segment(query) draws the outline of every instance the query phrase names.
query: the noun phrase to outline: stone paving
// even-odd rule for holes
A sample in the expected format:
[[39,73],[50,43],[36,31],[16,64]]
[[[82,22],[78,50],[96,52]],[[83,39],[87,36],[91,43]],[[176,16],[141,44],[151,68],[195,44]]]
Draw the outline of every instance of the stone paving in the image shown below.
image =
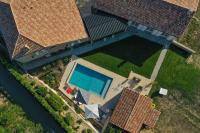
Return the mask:
[[151,80],[154,81],[156,80],[158,74],[163,62],[164,62],[164,60],[168,50],[168,48],[164,48],[161,52],[158,60],[155,66],[151,76]]

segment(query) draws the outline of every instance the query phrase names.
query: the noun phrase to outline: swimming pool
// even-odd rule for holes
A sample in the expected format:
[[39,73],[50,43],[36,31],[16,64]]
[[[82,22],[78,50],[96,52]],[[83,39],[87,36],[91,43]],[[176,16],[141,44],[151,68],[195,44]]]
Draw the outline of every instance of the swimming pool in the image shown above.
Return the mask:
[[111,83],[112,83],[112,78],[111,78],[100,73],[90,69],[86,67],[79,64],[78,63],[75,67],[74,71],[73,71],[71,76],[69,80],[69,83],[81,89],[83,89],[89,92],[96,94],[96,95],[104,97],[107,92],[108,88],[109,88]]

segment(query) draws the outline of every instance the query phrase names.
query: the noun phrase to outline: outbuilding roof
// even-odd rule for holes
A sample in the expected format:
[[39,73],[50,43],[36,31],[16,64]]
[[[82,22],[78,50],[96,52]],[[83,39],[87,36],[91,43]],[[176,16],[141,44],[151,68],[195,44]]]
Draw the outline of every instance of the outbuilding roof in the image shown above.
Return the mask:
[[110,122],[115,125],[125,130],[126,131],[133,133],[138,133],[140,130],[143,124],[144,124],[152,128],[153,127],[154,127],[159,117],[160,113],[159,111],[155,110],[152,106],[152,99],[148,97],[141,95],[137,92],[134,91],[134,90],[126,88],[127,89],[124,89],[122,93],[119,101],[111,117]]

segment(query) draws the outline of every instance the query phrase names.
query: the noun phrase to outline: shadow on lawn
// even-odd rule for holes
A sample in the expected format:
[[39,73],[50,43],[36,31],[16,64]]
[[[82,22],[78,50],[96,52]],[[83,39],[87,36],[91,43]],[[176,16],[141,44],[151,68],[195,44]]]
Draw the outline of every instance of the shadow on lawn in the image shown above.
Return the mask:
[[178,46],[171,45],[170,50],[171,50],[175,53],[185,58],[186,59],[192,54],[190,53],[189,53],[186,51],[182,49],[177,47]]
[[160,45],[144,39],[134,36],[118,42],[108,46],[102,48],[92,52],[88,53],[82,56],[86,56],[91,55],[97,52],[101,52],[111,56],[119,58],[123,60],[118,66],[119,67],[126,63],[126,62],[130,62],[140,67],[144,65],[142,64],[149,58],[157,52],[162,49],[162,46]]

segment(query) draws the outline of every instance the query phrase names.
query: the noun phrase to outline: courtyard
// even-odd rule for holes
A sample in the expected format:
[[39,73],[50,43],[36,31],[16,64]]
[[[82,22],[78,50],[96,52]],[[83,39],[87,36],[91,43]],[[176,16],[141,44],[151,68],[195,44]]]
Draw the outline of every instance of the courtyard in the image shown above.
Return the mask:
[[86,54],[82,55],[81,57],[90,62],[109,70],[114,72],[122,76],[127,77],[129,76],[130,71],[132,71],[148,78],[150,78],[154,67],[157,61],[161,51],[162,50],[162,46],[158,44],[152,42],[135,36],[131,37],[124,40],[123,40],[108,46]]
[[[132,71],[147,78],[150,78],[155,65],[162,49],[162,46],[160,45],[144,39],[137,37],[134,36],[110,45],[96,50],[80,56],[80,57],[89,62],[122,76],[123,77],[128,78],[129,75],[131,71]],[[36,69],[31,71],[31,74],[38,77],[51,87],[56,90],[59,86],[59,83],[61,79],[65,69],[65,66],[68,62],[69,58],[64,58]]]
[[[113,110],[119,98],[120,94],[124,88],[131,88],[139,92],[144,95],[148,95],[149,91],[150,91],[152,86],[152,82],[151,80],[130,71],[129,74],[128,78],[124,77],[121,76],[111,71],[105,69],[89,62],[83,59],[73,56],[71,60],[66,67],[66,68],[61,80],[59,90],[69,98],[73,100],[75,96],[72,94],[68,94],[67,92],[67,88],[82,90],[86,93],[88,94],[87,97],[88,99],[87,104],[99,104],[100,108],[103,112],[107,112]],[[90,71],[94,71],[97,72],[102,75],[109,78],[110,81],[108,86],[107,83],[102,83],[106,86],[101,87],[101,84],[98,84],[98,82],[102,82],[102,77],[97,77],[93,74],[85,72],[85,69],[81,71],[77,72],[79,75],[76,74],[76,69],[81,65],[82,66],[86,66]],[[103,95],[98,94],[98,91],[99,92],[103,91]],[[70,82],[76,78],[76,82]],[[84,110],[84,106],[79,106]],[[95,91],[91,91],[89,88],[93,89]],[[87,79],[89,80],[87,83]],[[75,78],[74,76],[75,73]],[[82,78],[79,77],[84,77]],[[93,88],[90,87],[92,86]]]

